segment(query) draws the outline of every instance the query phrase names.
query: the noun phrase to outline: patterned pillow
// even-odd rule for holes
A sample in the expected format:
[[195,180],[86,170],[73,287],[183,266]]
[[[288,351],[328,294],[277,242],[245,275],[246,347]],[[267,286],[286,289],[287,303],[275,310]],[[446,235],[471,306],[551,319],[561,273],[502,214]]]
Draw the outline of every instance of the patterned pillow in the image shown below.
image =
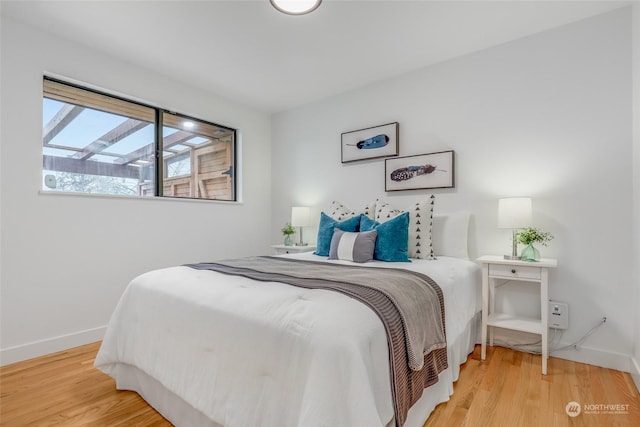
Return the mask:
[[372,218],[381,223],[394,218],[403,212],[402,210],[396,209],[391,206],[388,202],[382,201],[378,199],[375,204],[376,207],[375,212],[375,216],[376,217]]
[[[410,215],[408,246],[409,258],[434,260],[435,258],[432,241],[433,211],[435,199],[435,195],[431,195],[426,199],[417,203],[410,208],[406,210]],[[386,201],[376,200],[376,221],[382,223],[397,216],[404,211],[394,208]]]
[[414,258],[432,260],[436,259],[433,248],[432,230],[433,226],[433,213],[435,196],[431,195],[427,199],[417,203],[409,210],[411,217],[409,227],[409,257]]
[[375,230],[371,231],[357,233],[353,232],[348,232],[335,228],[330,248],[329,259],[334,260],[346,260],[358,263],[362,263],[370,261],[373,259],[377,233]]
[[340,221],[359,215],[349,209],[339,202],[333,200],[328,211],[329,216],[334,219]]
[[[353,211],[341,203],[333,200],[328,210],[329,216],[334,219],[341,221],[355,216],[359,216],[360,214]],[[363,210],[364,214],[371,219],[375,219],[375,208],[376,202],[374,202],[366,205]]]

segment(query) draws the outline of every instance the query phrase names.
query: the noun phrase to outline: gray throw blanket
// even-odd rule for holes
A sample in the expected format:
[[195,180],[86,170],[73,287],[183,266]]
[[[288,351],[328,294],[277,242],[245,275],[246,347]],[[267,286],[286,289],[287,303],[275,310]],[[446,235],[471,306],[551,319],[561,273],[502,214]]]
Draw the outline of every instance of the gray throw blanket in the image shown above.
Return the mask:
[[340,292],[362,302],[371,308],[381,319],[387,332],[390,354],[391,379],[396,425],[400,426],[404,424],[408,410],[421,396],[424,388],[437,382],[439,373],[448,368],[444,320],[444,303],[441,288],[426,275],[406,270],[324,263],[275,257],[251,257],[210,263],[188,264],[191,268],[211,270],[225,274],[247,277],[255,280],[280,282],[311,289],[327,289]]

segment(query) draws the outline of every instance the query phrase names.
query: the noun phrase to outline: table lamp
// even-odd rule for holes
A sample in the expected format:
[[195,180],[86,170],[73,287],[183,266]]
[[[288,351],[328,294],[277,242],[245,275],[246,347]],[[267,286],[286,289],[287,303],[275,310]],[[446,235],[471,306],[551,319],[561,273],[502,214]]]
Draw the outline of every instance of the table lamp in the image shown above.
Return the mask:
[[530,198],[524,197],[507,198],[499,199],[498,210],[498,227],[512,229],[512,255],[504,255],[505,259],[515,260],[520,259],[517,254],[517,229],[526,227],[531,224],[532,214],[532,203]]
[[294,227],[300,227],[300,236],[299,241],[295,246],[305,246],[308,244],[303,242],[303,235],[302,228],[310,225],[310,207],[292,207],[291,220],[291,225]]

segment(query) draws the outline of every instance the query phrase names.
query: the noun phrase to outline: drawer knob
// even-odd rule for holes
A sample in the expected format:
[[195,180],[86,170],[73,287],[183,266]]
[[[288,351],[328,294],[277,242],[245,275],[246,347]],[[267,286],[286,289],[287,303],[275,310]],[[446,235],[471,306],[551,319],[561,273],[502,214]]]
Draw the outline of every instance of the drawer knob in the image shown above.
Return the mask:
[[514,274],[516,273],[516,269],[511,269],[511,273]]

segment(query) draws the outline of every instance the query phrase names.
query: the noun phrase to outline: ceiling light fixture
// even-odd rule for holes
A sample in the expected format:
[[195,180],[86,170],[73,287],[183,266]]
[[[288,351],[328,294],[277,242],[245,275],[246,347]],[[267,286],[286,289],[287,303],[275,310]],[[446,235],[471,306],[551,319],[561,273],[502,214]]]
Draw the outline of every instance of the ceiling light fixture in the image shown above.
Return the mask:
[[311,12],[318,8],[323,0],[270,0],[270,2],[274,8],[283,13],[291,15],[303,15]]

